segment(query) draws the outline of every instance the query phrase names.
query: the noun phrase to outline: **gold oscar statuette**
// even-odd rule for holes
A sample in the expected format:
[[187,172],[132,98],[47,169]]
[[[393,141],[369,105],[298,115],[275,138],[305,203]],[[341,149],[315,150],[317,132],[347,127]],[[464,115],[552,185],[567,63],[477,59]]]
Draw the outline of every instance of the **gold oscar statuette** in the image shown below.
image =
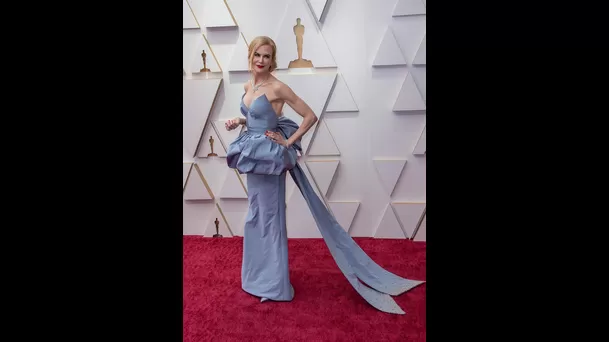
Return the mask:
[[218,217],[217,219],[216,217],[214,222],[216,227],[216,234],[213,235],[214,238],[224,237],[220,234],[219,233],[219,222]]
[[211,153],[210,153],[207,155],[208,157],[213,156],[219,156],[215,153],[214,152],[214,140],[212,136],[211,135],[209,141],[211,149]]
[[293,27],[293,31],[296,37],[296,42],[297,48],[298,58],[289,62],[288,68],[312,68],[313,66],[312,61],[302,58],[303,44],[303,37],[305,33],[305,27],[301,23],[301,18],[296,19],[297,24]]
[[212,71],[206,66],[206,58],[207,54],[206,54],[205,50],[203,50],[201,56],[202,56],[203,64],[203,68],[199,70],[201,71],[199,72],[208,72]]

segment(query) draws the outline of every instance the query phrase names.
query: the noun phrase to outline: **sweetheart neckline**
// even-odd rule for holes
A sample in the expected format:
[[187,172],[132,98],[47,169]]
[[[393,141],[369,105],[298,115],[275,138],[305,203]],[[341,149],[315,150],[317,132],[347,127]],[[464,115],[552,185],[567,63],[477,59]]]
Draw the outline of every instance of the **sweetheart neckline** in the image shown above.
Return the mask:
[[[266,93],[259,96],[254,99],[250,104],[250,106],[247,106],[244,101],[244,95],[245,97],[246,93],[244,93],[241,100],[246,109],[249,111],[251,107],[255,102],[256,101],[262,97],[265,97],[266,99]],[[270,105],[270,100],[269,102],[267,97],[267,101]]]
[[252,109],[249,108],[254,105],[255,102],[259,99],[263,97],[265,97],[267,101],[267,103],[271,105],[271,108],[274,114],[278,117],[282,117],[283,115],[283,113],[281,113],[281,115],[276,113],[271,103],[266,95],[266,93],[261,95],[257,97],[251,102],[250,107],[247,106],[244,101],[244,96],[248,93],[245,93],[242,95],[241,102],[245,108],[248,112]]

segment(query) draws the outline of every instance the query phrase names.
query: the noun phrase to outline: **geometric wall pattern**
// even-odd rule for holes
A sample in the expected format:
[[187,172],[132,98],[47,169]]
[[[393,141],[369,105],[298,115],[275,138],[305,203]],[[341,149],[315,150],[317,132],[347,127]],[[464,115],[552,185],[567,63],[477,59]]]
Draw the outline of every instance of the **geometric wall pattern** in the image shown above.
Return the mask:
[[424,36],[418,49],[415,57],[413,61],[414,66],[415,65],[426,65],[426,36]]
[[187,1],[188,0],[183,0],[183,29],[195,29],[199,28],[199,25],[196,20],[192,12],[190,5]]
[[[218,72],[222,71],[219,63],[211,48],[205,35],[199,31],[199,28],[194,30],[183,30],[183,70],[189,73],[200,73],[202,68],[206,67],[213,72]],[[203,54],[205,54],[205,63],[203,63]]]
[[426,152],[426,127],[424,127],[422,132],[413,151],[413,155],[424,155]]
[[408,73],[401,87],[400,91],[396,100],[393,107],[393,111],[405,111],[424,110],[426,109],[425,102],[422,97],[415,83],[414,78],[411,73]]
[[183,195],[185,200],[213,200],[214,196],[203,174],[199,165],[195,163],[193,163],[184,185]]
[[351,225],[359,207],[360,203],[356,201],[350,202],[328,202],[329,206],[332,213],[335,217],[338,223],[342,226],[345,231],[349,232]]
[[417,232],[416,230],[413,239],[415,241],[426,241],[426,214],[423,214],[423,217],[420,223]]
[[207,134],[203,136],[203,132],[209,133],[209,129],[207,129],[208,118],[218,90],[222,82],[222,79],[211,79],[207,80],[183,80],[183,139],[184,149],[187,154],[194,157],[198,149],[200,142],[205,142]]
[[308,3],[317,21],[322,21],[326,12],[328,0],[308,0]]
[[379,47],[378,47],[375,58],[372,65],[375,66],[395,66],[408,65],[401,51],[397,41],[391,27],[386,27],[385,32]]
[[403,16],[423,14],[427,13],[426,12],[426,6],[423,0],[398,0],[395,6],[393,14],[394,17]]
[[330,185],[331,184],[337,170],[339,164],[339,160],[308,160],[306,164],[319,191],[322,195],[327,196]]
[[404,168],[407,161],[406,159],[374,159],[373,161],[377,171],[379,179],[380,179],[385,190],[390,197],[394,190],[398,180]]
[[183,165],[183,189],[185,188],[186,182],[189,176],[193,166],[193,163],[184,162]]
[[[301,19],[299,24],[304,25],[306,40],[303,44],[302,58],[312,61],[314,68],[333,67],[337,67],[336,63],[324,38],[321,31],[318,28],[316,16],[311,11],[305,0],[287,0],[287,8],[284,13],[276,32],[272,37],[276,43],[282,50],[291,51],[297,51],[296,39],[292,28],[297,24],[297,18]],[[287,69],[290,61],[294,59],[292,54],[280,53],[277,57],[278,69]]]
[[425,203],[392,202],[392,206],[403,230],[405,236],[411,238],[415,231],[418,224],[424,213],[425,207]]
[[[242,236],[248,209],[247,178],[226,166],[226,148],[240,134],[240,130],[226,131],[223,124],[226,120],[240,115],[239,108],[244,83],[248,81],[247,44],[258,35],[272,36],[278,46],[278,69],[274,75],[290,86],[313,110],[319,120],[303,138],[304,153],[299,163],[319,196],[341,225],[351,236],[426,240],[425,164],[426,148],[425,100],[426,38],[426,9],[424,0],[397,0],[377,2],[362,0],[345,1],[311,0],[262,0],[255,2],[247,0],[183,0],[183,154],[184,234],[209,236],[220,234],[225,237]],[[304,199],[288,174],[286,182],[286,194],[288,238],[321,238],[320,233]],[[298,19],[305,28],[302,56],[313,64],[313,68],[289,68],[289,62],[298,56],[293,28]],[[300,124],[303,119],[286,104],[282,114]]]
[[200,25],[207,27],[216,28],[237,26],[231,15],[227,6],[224,0],[188,0],[191,6],[193,13]]
[[350,91],[346,82],[343,75],[339,74],[338,73],[336,83],[327,106],[325,112],[355,112],[359,111],[356,103],[354,98]]
[[376,229],[374,237],[379,238],[407,238],[398,220],[393,207],[389,204],[387,204],[381,220],[378,225]]
[[234,236],[232,230],[224,213],[217,203],[213,210],[211,216],[212,220],[208,220],[205,230],[204,236],[212,236],[215,234],[220,234],[224,237],[230,237]]
[[325,121],[319,121],[317,125],[317,130],[315,138],[312,143],[308,153],[309,156],[339,156],[340,152],[333,137],[328,128]]

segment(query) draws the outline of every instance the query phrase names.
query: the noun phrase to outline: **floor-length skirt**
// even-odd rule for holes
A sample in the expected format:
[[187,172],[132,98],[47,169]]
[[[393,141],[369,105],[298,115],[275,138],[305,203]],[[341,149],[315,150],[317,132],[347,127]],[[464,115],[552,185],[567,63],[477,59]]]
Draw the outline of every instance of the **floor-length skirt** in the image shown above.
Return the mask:
[[294,293],[290,282],[288,260],[288,244],[286,222],[286,205],[285,192],[286,172],[279,175],[270,175],[248,174],[247,181],[249,208],[244,228],[242,271],[242,287],[244,291],[259,297],[276,301],[288,301],[292,300]]

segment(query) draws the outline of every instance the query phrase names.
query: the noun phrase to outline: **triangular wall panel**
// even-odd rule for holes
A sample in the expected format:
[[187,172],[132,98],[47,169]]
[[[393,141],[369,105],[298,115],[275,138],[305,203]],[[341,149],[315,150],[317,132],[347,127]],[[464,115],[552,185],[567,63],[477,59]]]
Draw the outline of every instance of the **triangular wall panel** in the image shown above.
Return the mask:
[[329,102],[326,109],[326,112],[355,112],[359,110],[349,89],[346,83],[342,74],[338,74],[335,87],[331,94]]
[[240,37],[235,44],[232,57],[230,61],[229,67],[229,71],[249,71],[248,52],[248,45],[242,32],[240,33]]
[[213,200],[214,196],[207,182],[199,165],[198,164],[194,164],[192,169],[186,182],[184,190],[183,195],[184,200]]
[[377,174],[387,193],[390,197],[402,172],[407,161],[406,159],[374,159],[373,162],[376,168]]
[[340,152],[331,133],[324,120],[320,120],[318,123],[317,131],[313,140],[311,143],[310,148],[308,155],[311,156],[339,156]]
[[380,45],[375,56],[372,66],[388,66],[407,65],[407,63],[392,31],[391,27],[387,26],[386,30]]
[[424,110],[426,109],[426,105],[415,83],[411,73],[409,71],[404,81],[402,87],[396,100],[393,107],[393,111],[409,111]]
[[302,59],[310,61],[315,68],[326,67],[336,67],[336,63],[317,25],[317,20],[311,12],[305,0],[289,0],[288,6],[277,32],[273,38],[278,46],[281,47],[281,53],[278,54],[277,59],[278,69],[288,69],[290,61],[298,59],[298,52],[296,38],[294,31],[294,26],[297,25],[297,19],[300,18],[300,25],[304,26],[304,31],[302,47]]
[[219,196],[220,198],[243,199],[248,199],[247,194],[242,180],[236,170],[227,167],[226,176],[221,188]]
[[187,162],[188,163],[183,163],[183,189],[185,188],[186,182],[192,169],[193,163]]
[[326,9],[327,11],[328,0],[307,0],[312,11],[317,21],[321,22],[325,15]]
[[416,53],[426,32],[426,15],[414,16],[403,18],[394,18],[388,25],[394,34],[395,39],[404,58],[404,59],[410,63],[414,60]]
[[194,162],[194,157],[188,153],[184,147],[183,148],[183,162],[186,163],[190,163]]
[[306,164],[321,194],[327,195],[328,191],[333,179],[339,164],[339,160],[332,160],[314,161],[308,160]]
[[[221,67],[223,71],[227,71],[227,66],[229,66],[238,42],[242,42],[237,29],[232,30],[232,31],[223,29],[218,32],[211,33],[207,36],[209,45],[213,52],[216,60]],[[218,73],[212,76],[215,77],[222,77]],[[230,32],[223,32],[228,31]]]
[[[273,4],[249,0],[226,0],[227,5],[230,10],[239,28],[240,33],[242,33],[246,40],[246,44],[250,42],[257,36],[265,36],[274,37],[277,31],[289,3],[284,0],[271,0]],[[283,47],[279,49],[283,52]],[[261,20],[258,18],[267,18]],[[268,18],[273,18],[272,20],[268,20]]]
[[205,49],[206,57],[205,55],[206,67],[212,72],[218,72],[222,71],[219,63],[212,49],[209,45],[205,37],[200,30],[183,30],[183,68],[187,74],[194,73],[200,73],[200,71],[203,67],[203,58],[202,53]]
[[200,27],[195,18],[187,0],[183,0],[183,29],[196,29],[200,28]]
[[410,68],[409,71],[412,75],[414,79],[414,81],[420,93],[423,100],[424,101],[426,101],[426,67],[424,66],[417,66]]
[[406,237],[390,204],[388,204],[386,208],[382,218],[378,225],[374,235],[375,238],[384,238],[401,239],[405,239]]
[[413,151],[413,155],[425,155],[426,151],[426,126],[425,126]]
[[[221,234],[223,238],[228,238],[233,236],[232,230],[220,206],[216,203],[214,210],[210,216],[203,236],[209,237],[213,237],[213,235],[217,233]],[[216,231],[216,227],[218,228]]]
[[[320,238],[322,237],[315,220],[311,214],[307,204],[299,189],[295,188],[287,202],[286,217],[288,238]],[[291,178],[289,175],[285,178]]]
[[216,79],[196,80],[192,79],[190,80],[183,80],[183,149],[193,158],[196,154],[197,148],[210,113],[220,86],[223,79]]
[[414,59],[413,62],[414,65],[426,65],[426,35],[425,35],[418,49]]
[[423,218],[420,224],[418,229],[415,233],[414,237],[413,238],[414,241],[426,241],[426,214],[424,214]]
[[[218,135],[225,150],[228,150],[229,145],[239,136],[244,126],[240,126],[236,129],[229,131],[225,129],[225,123],[228,119],[222,120],[216,120],[211,123],[215,126],[216,132]],[[234,118],[229,118],[232,119]]]
[[199,29],[194,30],[183,30],[183,70],[187,76],[193,72],[192,67],[193,58],[195,55],[201,33]]
[[207,126],[202,136],[201,143],[197,156],[200,158],[217,157],[227,157],[226,151],[216,130],[212,122],[210,121]]
[[[202,33],[198,33],[198,37],[195,41],[195,48],[193,53],[192,60],[190,67],[190,72],[195,74],[197,73],[201,73],[204,66],[210,70],[207,72],[222,72],[222,69],[213,51],[206,38]],[[204,65],[202,52],[205,51],[205,65]]]
[[207,28],[217,28],[237,26],[224,0],[188,0],[190,3],[195,16],[198,20],[199,24]]
[[230,211],[223,207],[223,212],[229,227],[230,227],[232,232],[233,236],[244,236],[244,227],[247,216],[247,210],[243,211]]
[[421,0],[398,0],[394,9],[393,15],[394,17],[401,16],[417,15],[426,14],[426,7],[425,3]]
[[421,218],[424,212],[426,204],[424,203],[420,203],[394,202],[392,204],[396,214],[405,234],[408,238],[412,237]]
[[344,202],[336,201],[334,202],[328,202],[328,206],[329,206],[335,218],[345,231],[349,232],[351,225],[359,207],[360,202]]

